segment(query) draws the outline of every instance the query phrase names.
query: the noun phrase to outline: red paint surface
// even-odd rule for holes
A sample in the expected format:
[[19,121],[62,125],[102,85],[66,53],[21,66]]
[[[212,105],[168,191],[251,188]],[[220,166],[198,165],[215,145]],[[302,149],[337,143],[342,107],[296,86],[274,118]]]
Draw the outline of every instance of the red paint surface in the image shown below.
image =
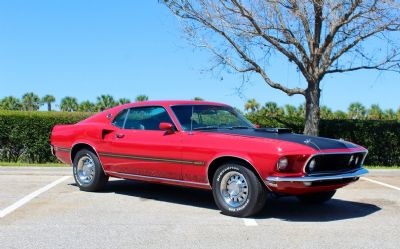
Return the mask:
[[[222,157],[238,158],[247,161],[264,181],[269,176],[304,176],[303,169],[304,163],[311,155],[322,152],[345,152],[366,151],[363,147],[348,149],[317,151],[307,146],[286,141],[237,135],[196,131],[191,133],[183,131],[169,106],[182,104],[221,105],[225,104],[201,101],[148,101],[119,106],[97,114],[74,125],[58,125],[54,127],[51,136],[51,143],[55,148],[55,154],[62,162],[71,163],[70,152],[61,151],[57,148],[73,149],[76,144],[86,144],[93,148],[99,156],[100,160],[105,171],[109,175],[122,178],[133,179],[203,188],[210,188],[207,175],[210,164],[215,160]],[[165,108],[171,117],[177,130],[174,134],[164,131],[134,130],[126,130],[116,127],[111,124],[112,119],[123,109],[138,106],[161,106]],[[308,187],[301,183],[279,183],[279,187],[268,187],[273,191],[282,193],[295,194],[335,189],[347,184],[326,186]],[[108,153],[187,161],[204,162],[203,166],[178,162],[171,162],[118,158],[100,155],[103,153]],[[276,167],[277,160],[284,155],[297,161],[290,172],[277,172]],[[114,172],[134,174],[130,176],[118,174]],[[111,114],[111,119],[106,117]]]

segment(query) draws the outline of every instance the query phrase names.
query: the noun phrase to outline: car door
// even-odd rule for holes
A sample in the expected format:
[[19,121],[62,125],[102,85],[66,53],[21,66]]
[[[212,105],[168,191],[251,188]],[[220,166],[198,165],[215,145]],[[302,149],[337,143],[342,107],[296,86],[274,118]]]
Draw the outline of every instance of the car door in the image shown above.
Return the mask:
[[109,171],[128,174],[174,179],[181,179],[180,144],[181,138],[181,134],[177,132],[171,133],[166,132],[159,129],[160,122],[166,122],[174,124],[164,107],[158,106],[147,106],[145,107],[135,107],[124,110],[114,119],[112,123],[115,127],[109,133],[104,136],[104,141],[107,149],[100,154],[103,163]]

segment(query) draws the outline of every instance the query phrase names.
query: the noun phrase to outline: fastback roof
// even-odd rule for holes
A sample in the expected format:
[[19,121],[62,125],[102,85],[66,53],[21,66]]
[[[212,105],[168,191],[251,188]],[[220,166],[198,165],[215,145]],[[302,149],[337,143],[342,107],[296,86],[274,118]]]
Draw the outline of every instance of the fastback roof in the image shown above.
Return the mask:
[[194,105],[198,104],[211,105],[219,105],[226,106],[226,104],[216,102],[204,101],[184,100],[162,100],[158,101],[148,101],[129,103],[125,105],[128,106],[133,106],[152,105]]

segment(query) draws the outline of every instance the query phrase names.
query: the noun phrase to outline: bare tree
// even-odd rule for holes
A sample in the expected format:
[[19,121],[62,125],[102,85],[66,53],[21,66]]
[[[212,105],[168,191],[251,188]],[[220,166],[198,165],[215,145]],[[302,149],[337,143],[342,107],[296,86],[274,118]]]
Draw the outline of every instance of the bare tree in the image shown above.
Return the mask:
[[[185,32],[195,45],[207,48],[219,59],[217,64],[243,74],[256,73],[271,87],[282,91],[289,95],[304,95],[306,102],[304,134],[317,135],[320,118],[320,83],[327,74],[350,72],[365,69],[369,69],[400,72],[399,60],[400,56],[399,41],[400,20],[399,1],[395,0],[275,0],[163,0],[164,4],[183,21]],[[267,62],[270,57],[282,56],[294,64],[303,77],[305,87],[291,87],[271,79]]]

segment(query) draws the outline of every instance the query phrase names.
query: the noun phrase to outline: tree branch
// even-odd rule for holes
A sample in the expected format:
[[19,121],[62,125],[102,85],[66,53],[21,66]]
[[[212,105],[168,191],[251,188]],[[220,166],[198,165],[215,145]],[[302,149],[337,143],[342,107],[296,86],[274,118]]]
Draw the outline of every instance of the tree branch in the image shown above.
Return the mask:
[[[297,58],[295,54],[287,50],[279,43],[279,39],[270,36],[264,33],[249,11],[240,4],[235,0],[232,0],[232,3],[239,9],[241,14],[250,21],[257,33],[284,55],[290,60],[294,62],[298,66],[300,70],[307,79],[310,79],[311,75],[309,75],[303,63]],[[294,45],[300,52],[304,61],[307,63],[308,61],[307,55],[303,47],[296,41],[289,36],[288,37],[288,32],[283,32],[289,43]],[[287,30],[285,26],[281,23],[282,30]]]

